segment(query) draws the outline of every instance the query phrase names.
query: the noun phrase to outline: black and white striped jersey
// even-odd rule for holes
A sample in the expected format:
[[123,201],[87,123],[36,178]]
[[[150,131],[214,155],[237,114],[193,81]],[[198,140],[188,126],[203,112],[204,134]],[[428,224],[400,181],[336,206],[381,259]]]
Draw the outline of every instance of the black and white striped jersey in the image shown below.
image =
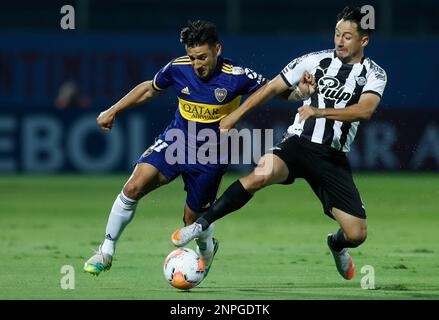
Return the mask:
[[[281,75],[290,88],[297,84],[305,70],[314,75],[317,85],[316,91],[311,97],[304,101],[304,105],[310,105],[317,108],[345,108],[358,102],[363,93],[372,93],[382,97],[387,80],[386,72],[369,58],[363,58],[361,62],[354,64],[345,64],[337,57],[334,49],[331,49],[307,54],[292,61],[282,70]],[[327,145],[344,152],[348,152],[357,132],[359,122],[345,122],[323,118],[309,118],[299,124],[299,114],[295,115],[294,123],[287,130],[286,136],[297,135],[316,143]]]

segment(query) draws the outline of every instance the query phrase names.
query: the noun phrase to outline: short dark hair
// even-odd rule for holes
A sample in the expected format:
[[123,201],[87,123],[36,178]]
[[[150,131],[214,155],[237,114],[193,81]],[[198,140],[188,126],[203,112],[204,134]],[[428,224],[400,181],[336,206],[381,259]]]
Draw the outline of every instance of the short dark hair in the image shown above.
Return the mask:
[[219,41],[215,24],[208,21],[197,20],[195,21],[188,21],[187,26],[182,29],[180,35],[180,42],[189,47],[194,47],[204,45],[204,44],[213,45],[217,44]]
[[357,6],[346,6],[337,16],[337,23],[341,20],[355,22],[357,26],[357,31],[358,31],[360,35],[370,35],[372,30],[368,28],[367,29],[363,29],[361,25],[361,22],[362,18],[367,14],[361,12],[361,8]]

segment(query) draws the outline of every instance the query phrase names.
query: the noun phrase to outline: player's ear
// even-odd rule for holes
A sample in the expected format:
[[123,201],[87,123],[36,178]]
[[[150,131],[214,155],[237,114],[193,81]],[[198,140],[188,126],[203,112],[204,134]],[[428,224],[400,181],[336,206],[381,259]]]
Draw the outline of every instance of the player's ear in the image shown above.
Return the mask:
[[367,46],[369,41],[369,37],[370,36],[366,35],[364,36],[363,36],[361,40],[361,44],[363,48]]
[[217,55],[217,56],[221,55],[222,47],[220,43],[217,43],[215,46],[215,51]]

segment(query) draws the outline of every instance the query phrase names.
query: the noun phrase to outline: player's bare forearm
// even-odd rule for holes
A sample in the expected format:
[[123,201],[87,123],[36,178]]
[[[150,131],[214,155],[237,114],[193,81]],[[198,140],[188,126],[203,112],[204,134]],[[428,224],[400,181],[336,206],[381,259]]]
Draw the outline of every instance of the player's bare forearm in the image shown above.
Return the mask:
[[349,107],[337,109],[335,108],[328,108],[320,109],[307,105],[303,106],[298,109],[299,116],[301,121],[305,120],[311,117],[318,118],[324,118],[346,122],[360,121],[369,120],[372,116],[376,109],[381,98],[373,94],[366,94],[362,96],[357,104],[350,105]]
[[252,110],[272,99],[272,97],[285,95],[288,89],[288,87],[280,76],[277,76],[257,91],[247,99],[241,107],[236,110],[242,109],[243,112],[247,113]]
[[115,104],[111,107],[104,111],[100,113],[96,121],[99,127],[103,130],[111,130],[113,126],[117,113],[123,110],[128,108],[142,103],[148,100],[156,95],[157,93],[152,86],[151,81],[147,81],[138,85],[133,89],[125,96]]
[[374,110],[366,108],[359,104],[355,104],[343,109],[335,109],[331,108],[323,109],[317,109],[320,114],[320,117],[324,117],[328,119],[341,121],[348,122],[368,120],[370,119],[372,115]]
[[117,113],[128,108],[141,104],[147,101],[159,93],[153,89],[152,85],[152,81],[147,81],[142,83],[141,83],[134,88],[126,95],[110,108],[114,113]]
[[274,91],[270,88],[268,84],[266,84],[249,97],[248,98],[236,111],[236,115],[237,113],[239,120],[252,110],[263,104],[275,96]]
[[288,89],[288,87],[280,76],[278,76],[263,86],[254,93],[238,108],[220,121],[220,130],[225,131],[229,130],[235,126],[244,116],[252,110],[263,104],[275,96],[279,95]]

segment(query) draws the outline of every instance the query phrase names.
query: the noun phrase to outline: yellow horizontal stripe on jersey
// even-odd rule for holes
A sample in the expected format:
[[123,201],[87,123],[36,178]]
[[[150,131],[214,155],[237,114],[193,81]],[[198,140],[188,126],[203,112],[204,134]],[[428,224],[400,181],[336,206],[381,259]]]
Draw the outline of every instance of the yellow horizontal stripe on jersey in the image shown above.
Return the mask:
[[233,68],[233,66],[225,63],[223,63],[223,67]]
[[159,91],[160,91],[164,90],[162,89],[161,88],[157,86],[156,81],[157,74],[156,74],[153,79],[152,84],[154,88],[155,89]]
[[229,114],[237,108],[240,104],[241,96],[238,96],[227,104],[219,105],[214,105],[201,103],[197,102],[187,101],[178,97],[179,105],[179,110],[182,117],[187,120],[192,121],[203,123],[209,123],[216,122],[220,120]]
[[233,71],[225,69],[221,69],[221,71],[227,74],[233,74]]
[[181,56],[183,57],[179,57],[174,60],[174,61],[185,60],[190,60],[189,56]]
[[192,64],[190,61],[188,62],[175,62],[171,64],[173,65],[188,65]]

